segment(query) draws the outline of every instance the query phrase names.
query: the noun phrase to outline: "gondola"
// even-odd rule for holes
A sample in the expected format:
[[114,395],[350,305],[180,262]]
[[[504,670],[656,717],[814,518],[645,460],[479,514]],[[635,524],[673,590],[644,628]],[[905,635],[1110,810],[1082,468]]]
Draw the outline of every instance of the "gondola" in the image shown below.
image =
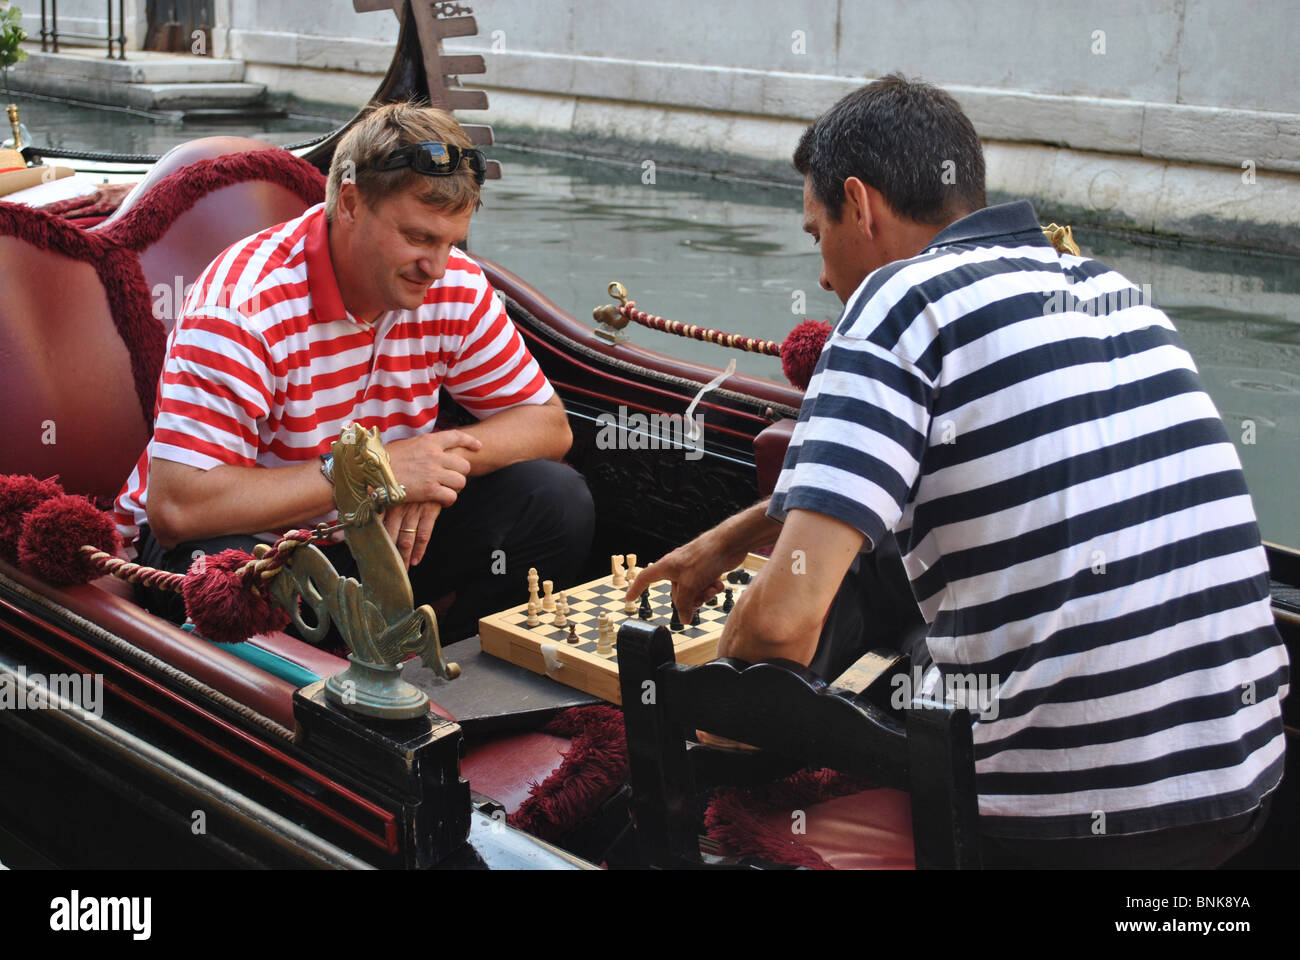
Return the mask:
[[[665,756],[663,718],[628,708],[625,733],[632,763],[580,817],[527,832],[513,816],[579,741],[589,745],[613,711],[591,696],[483,655],[474,639],[446,650],[461,666],[458,679],[445,680],[413,660],[402,672],[435,702],[428,716],[378,722],[332,707],[322,688],[347,662],[284,633],[220,647],[144,612],[117,580],[59,588],[0,558],[0,672],[11,689],[37,690],[36,677],[103,677],[98,711],[67,699],[29,709],[0,709],[6,787],[0,793],[0,860],[11,866],[225,866],[578,868],[674,864],[697,840]],[[238,238],[297,215],[311,203],[345,125],[276,165],[248,160],[253,145],[235,138],[184,145],[157,164],[119,210],[91,231],[0,207],[0,347],[7,440],[0,448],[0,474],[58,475],[66,490],[104,498],[113,496],[149,436],[145,401],[161,360],[161,324],[139,306],[159,279],[194,278],[215,254]],[[750,504],[772,488],[801,399],[798,388],[735,373],[714,386],[720,367],[675,359],[622,338],[612,324],[583,321],[492,259],[492,251],[473,249],[533,354],[564,400],[575,440],[567,460],[587,478],[599,519],[589,574],[595,578],[611,553],[657,557]],[[879,729],[883,752],[917,749],[884,780],[928,782],[966,812],[939,811],[934,863],[950,862],[970,822],[962,756],[949,739],[962,717],[907,731],[878,708],[882,670],[906,668],[892,659],[864,681],[827,683],[777,664],[764,674],[727,667],[698,675],[722,694],[744,696],[746,684],[762,684],[779,709],[735,738],[754,743],[771,735],[775,751],[748,758],[719,750],[708,763],[742,768],[741,779],[787,772],[791,762],[841,755],[794,739],[779,715],[852,716],[827,722],[844,739]],[[405,3],[394,60],[373,101],[419,97],[449,109],[486,107],[484,95],[460,87],[458,77],[482,69],[481,58],[442,58],[440,38],[474,33],[472,16],[433,17],[428,6]],[[623,410],[680,417],[690,408],[704,415],[700,454],[600,442],[601,428]],[[1266,835],[1239,859],[1243,864],[1293,866],[1300,862],[1300,827],[1292,759]],[[1294,659],[1300,635],[1300,552],[1269,544],[1277,621]],[[645,676],[665,668],[661,637],[632,629],[626,641]],[[1293,697],[1285,707],[1291,759],[1300,745],[1300,718]],[[542,728],[574,710],[587,710],[591,728]],[[490,128],[471,127],[476,142],[491,144]]]

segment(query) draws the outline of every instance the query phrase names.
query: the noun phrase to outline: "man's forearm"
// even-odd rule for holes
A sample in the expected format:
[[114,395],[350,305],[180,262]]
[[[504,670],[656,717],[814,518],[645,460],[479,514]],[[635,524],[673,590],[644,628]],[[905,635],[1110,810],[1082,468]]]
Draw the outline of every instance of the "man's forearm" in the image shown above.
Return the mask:
[[169,549],[178,543],[220,536],[255,533],[300,525],[333,509],[333,489],[320,472],[318,460],[282,468],[221,466],[206,470],[157,459],[151,465],[146,510],[151,531],[160,544]]
[[552,403],[514,407],[460,429],[482,441],[482,448],[477,451],[457,450],[471,464],[470,476],[480,476],[520,462],[537,459],[560,460],[571,446],[572,436],[564,408],[556,401]]
[[782,529],[781,524],[766,515],[770,498],[753,505],[725,520],[714,529],[714,533],[724,542],[733,549],[747,552],[772,546],[776,541]]

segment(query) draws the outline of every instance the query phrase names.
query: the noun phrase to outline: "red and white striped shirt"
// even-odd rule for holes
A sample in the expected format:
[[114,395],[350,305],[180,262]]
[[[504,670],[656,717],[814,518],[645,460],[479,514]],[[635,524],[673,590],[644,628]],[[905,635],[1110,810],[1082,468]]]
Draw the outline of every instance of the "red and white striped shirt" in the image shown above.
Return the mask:
[[222,465],[281,467],[318,458],[349,423],[378,428],[385,443],[432,431],[438,414],[439,388],[445,386],[458,403],[480,419],[514,406],[545,403],[554,393],[477,263],[453,247],[444,276],[430,287],[419,309],[386,312],[369,324],[354,319],[345,309],[330,258],[323,203],[299,217],[234,244],[209,265],[190,292],[170,336],[156,403],[153,436],[115,502],[116,525],[129,545],[144,522],[150,463],[156,458],[208,469]]

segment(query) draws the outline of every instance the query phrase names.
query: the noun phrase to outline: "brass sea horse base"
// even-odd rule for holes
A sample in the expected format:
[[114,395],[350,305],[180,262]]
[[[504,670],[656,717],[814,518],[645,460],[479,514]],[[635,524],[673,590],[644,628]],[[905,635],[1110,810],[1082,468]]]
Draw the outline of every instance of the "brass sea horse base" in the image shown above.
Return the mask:
[[[289,613],[296,630],[307,642],[320,643],[333,622],[351,651],[349,668],[329,678],[324,686],[328,700],[350,712],[385,720],[415,719],[429,713],[429,696],[401,678],[401,663],[418,652],[424,664],[446,680],[460,676],[459,666],[443,660],[436,617],[429,605],[414,606],[409,579],[401,557],[381,521],[382,510],[405,499],[405,490],[397,482],[376,429],[370,432],[350,424],[332,445],[334,498],[345,539],[358,568],[360,579],[341,576],[321,550],[306,544],[294,550],[269,588],[273,600]],[[314,624],[303,619],[304,607],[312,612]],[[271,548],[258,546],[259,557]]]

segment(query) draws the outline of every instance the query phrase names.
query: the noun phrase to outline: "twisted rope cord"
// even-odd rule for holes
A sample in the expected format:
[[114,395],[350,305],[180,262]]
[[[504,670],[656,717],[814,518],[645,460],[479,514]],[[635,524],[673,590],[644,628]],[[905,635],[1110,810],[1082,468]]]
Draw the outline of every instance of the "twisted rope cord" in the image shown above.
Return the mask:
[[781,345],[773,341],[727,333],[711,328],[705,328],[648,314],[636,308],[629,303],[618,307],[618,312],[627,318],[651,329],[760,354],[780,357]]
[[[299,529],[283,534],[264,557],[250,560],[235,571],[236,576],[245,581],[251,575],[261,581],[267,581],[275,577],[284,566],[293,550],[305,544],[329,542],[330,535],[343,527],[342,522],[329,526],[321,525],[311,530]],[[128,582],[179,593],[187,575],[144,566],[109,554],[92,545],[83,545],[79,549],[88,556],[91,563],[102,572]],[[259,597],[261,593],[257,586],[249,586],[253,593]]]

